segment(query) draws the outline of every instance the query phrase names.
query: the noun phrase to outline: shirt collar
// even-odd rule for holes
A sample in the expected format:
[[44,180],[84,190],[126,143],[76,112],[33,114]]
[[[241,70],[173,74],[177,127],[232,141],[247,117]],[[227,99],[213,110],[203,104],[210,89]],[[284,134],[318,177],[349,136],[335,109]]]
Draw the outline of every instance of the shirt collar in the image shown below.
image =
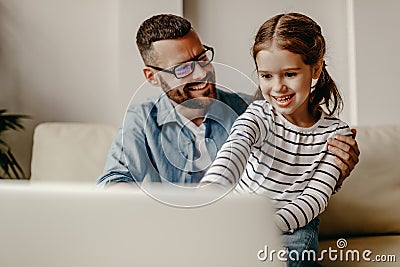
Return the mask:
[[225,128],[223,129],[230,129],[232,121],[231,119],[234,118],[234,119],[238,116],[236,112],[229,105],[223,101],[221,95],[221,91],[217,89],[217,97],[215,101],[212,105],[207,108],[207,112],[205,116],[205,120],[207,119],[211,119],[218,122],[220,124]]
[[157,100],[155,104],[155,105],[157,109],[157,122],[159,126],[170,122],[174,122],[178,121],[177,115],[171,102],[166,94],[167,93],[162,93]]

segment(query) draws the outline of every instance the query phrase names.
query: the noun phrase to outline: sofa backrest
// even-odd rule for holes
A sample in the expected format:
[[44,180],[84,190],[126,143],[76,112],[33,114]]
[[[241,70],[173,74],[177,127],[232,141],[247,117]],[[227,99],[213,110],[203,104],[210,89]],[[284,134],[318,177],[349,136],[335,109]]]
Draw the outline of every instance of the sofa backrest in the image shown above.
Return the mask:
[[[367,234],[400,233],[400,126],[393,126],[377,127],[357,127],[357,141],[361,150],[360,161],[351,175],[344,183],[342,190],[331,198],[327,209],[321,216],[320,234],[321,238],[340,235],[346,236]],[[107,125],[80,123],[42,123],[35,128],[31,168],[31,181],[79,181],[94,182],[103,170],[108,150],[117,132],[117,128]]]
[[336,195],[332,196],[327,209],[321,216],[320,237],[325,237],[341,235],[346,236],[352,236],[370,234],[400,233],[400,126],[376,126],[372,127],[357,127],[357,140],[360,150],[360,161],[348,179],[346,179],[341,190]]
[[76,181],[91,182],[95,183],[97,177],[100,176],[104,167],[107,153],[117,132],[117,128],[109,125],[82,123],[41,123],[35,129],[33,140],[33,145],[31,167],[31,181]]

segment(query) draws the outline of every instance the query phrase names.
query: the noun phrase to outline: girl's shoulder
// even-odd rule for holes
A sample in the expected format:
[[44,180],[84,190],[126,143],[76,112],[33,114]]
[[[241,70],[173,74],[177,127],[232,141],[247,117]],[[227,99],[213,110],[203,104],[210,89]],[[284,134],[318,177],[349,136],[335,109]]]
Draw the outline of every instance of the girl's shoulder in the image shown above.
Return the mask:
[[247,110],[249,112],[261,114],[265,115],[269,115],[272,114],[273,110],[273,109],[270,103],[266,100],[254,100],[249,106]]
[[271,105],[265,100],[258,100],[251,102],[245,112],[238,117],[237,121],[241,121],[245,120],[254,122],[258,125],[265,125],[271,122],[271,118],[273,117],[272,112]]
[[339,134],[351,136],[353,135],[348,124],[337,117],[332,115],[329,115],[323,111],[321,119],[320,127],[329,128],[331,128],[333,131],[334,129],[337,134]]

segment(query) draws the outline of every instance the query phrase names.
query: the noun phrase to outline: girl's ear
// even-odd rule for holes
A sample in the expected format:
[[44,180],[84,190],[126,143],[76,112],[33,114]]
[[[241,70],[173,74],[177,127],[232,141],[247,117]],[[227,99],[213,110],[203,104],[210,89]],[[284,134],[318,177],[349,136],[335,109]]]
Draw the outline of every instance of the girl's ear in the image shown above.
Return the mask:
[[312,71],[312,78],[314,79],[318,79],[322,71],[322,69],[324,65],[324,60],[319,60],[314,66],[313,64]]
[[145,77],[148,82],[154,86],[159,86],[159,80],[156,76],[156,74],[152,68],[146,66],[143,68],[143,72]]

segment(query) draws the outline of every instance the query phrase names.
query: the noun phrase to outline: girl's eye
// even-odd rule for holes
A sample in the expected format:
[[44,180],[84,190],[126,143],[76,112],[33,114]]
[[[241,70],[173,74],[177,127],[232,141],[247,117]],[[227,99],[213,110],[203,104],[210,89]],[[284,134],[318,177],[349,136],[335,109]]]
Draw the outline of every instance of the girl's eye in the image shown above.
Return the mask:
[[298,74],[295,72],[287,72],[286,71],[285,76],[289,78],[294,77]]
[[270,74],[260,74],[261,78],[267,79],[271,79],[272,77],[272,75]]

